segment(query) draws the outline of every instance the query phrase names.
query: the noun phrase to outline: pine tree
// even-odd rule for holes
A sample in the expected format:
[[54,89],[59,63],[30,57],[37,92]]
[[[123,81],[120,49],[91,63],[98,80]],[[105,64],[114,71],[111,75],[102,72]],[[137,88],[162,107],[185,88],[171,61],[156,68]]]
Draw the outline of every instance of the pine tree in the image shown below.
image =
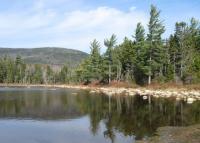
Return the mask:
[[15,60],[15,79],[14,79],[16,83],[19,83],[21,81],[22,75],[22,71],[21,67],[22,65],[22,61],[21,56],[17,55],[16,59]]
[[43,82],[43,75],[41,66],[36,64],[34,68],[33,79],[33,83],[35,83],[42,84]]
[[141,23],[138,23],[135,31],[135,36],[132,36],[135,38],[135,42],[138,43],[144,42],[145,38],[145,30]]
[[5,69],[4,62],[1,58],[0,60],[0,83],[3,83],[4,82],[5,74]]
[[79,82],[84,82],[84,84],[87,84],[91,82],[91,77],[92,79],[91,73],[92,75],[91,71],[92,71],[91,67],[92,68],[90,59],[88,58],[86,59],[81,63],[79,67],[76,71],[77,79]]
[[111,83],[112,69],[113,59],[114,59],[113,55],[113,51],[117,41],[116,35],[113,34],[109,39],[105,39],[104,42],[104,44],[107,48],[106,53],[104,55],[104,60],[107,61],[108,65],[108,81],[109,85]]
[[91,67],[87,69],[92,70],[90,71],[91,73],[91,80],[99,80],[101,78],[100,71],[100,64],[101,60],[100,49],[100,44],[96,39],[92,41],[90,45],[91,53],[89,58],[90,62],[89,62]]
[[162,60],[163,52],[162,45],[162,41],[161,37],[165,30],[165,29],[162,23],[159,18],[160,14],[160,13],[154,5],[151,5],[150,18],[149,25],[148,23],[149,34],[147,35],[147,39],[149,46],[148,52],[149,58],[148,65],[149,63],[148,69],[149,67],[148,78],[148,84],[151,84],[152,76],[157,72],[161,72],[162,68]]
[[196,20],[197,19],[192,18],[186,29],[185,40],[184,38],[185,47],[184,68],[183,74],[184,78],[183,77],[184,82],[189,83],[193,82],[197,82],[200,81],[199,76],[200,78],[200,72],[194,68],[192,67],[198,67],[198,66],[200,59],[200,55],[198,49],[198,45],[199,47],[197,40],[199,36],[200,23]]
[[148,58],[147,51],[146,43],[145,38],[145,30],[141,23],[138,23],[136,28],[135,33],[133,37],[135,38],[135,55],[132,56],[135,56],[134,66],[135,65],[134,75],[137,83],[142,84],[144,84],[146,79],[146,74],[148,74],[147,69],[146,62]]
[[121,64],[122,64],[122,68],[123,76],[124,76],[126,81],[127,81],[132,78],[133,80],[133,75],[135,64],[134,66],[135,60],[135,46],[133,42],[126,37],[125,37],[123,42],[120,46],[119,44],[120,50],[120,56],[119,56]]
[[5,82],[8,83],[14,83],[15,69],[15,64],[13,60],[9,58],[7,58],[5,59],[6,71],[6,77]]
[[69,70],[67,66],[68,65],[64,65],[61,70],[60,75],[60,81],[63,83],[69,83]]
[[177,79],[177,67],[179,58],[178,57],[178,45],[179,47],[178,41],[178,37],[177,39],[176,35],[170,35],[170,37],[168,43],[169,45],[168,50],[170,63],[173,71],[173,79],[176,83],[178,82]]
[[46,78],[48,83],[53,83],[54,81],[54,73],[52,69],[49,65],[47,65],[46,70]]
[[84,81],[85,84],[87,84],[91,82],[96,80],[100,80],[101,78],[101,61],[102,63],[100,52],[100,43],[95,39],[90,43],[90,47],[91,51],[89,57],[82,62],[79,67],[76,71],[76,75],[77,75],[79,79],[78,80]]
[[178,50],[179,64],[178,62],[179,66],[179,69],[178,69],[180,77],[183,78],[184,64],[185,66],[184,61],[185,63],[184,59],[186,52],[186,47],[184,39],[185,39],[186,33],[186,24],[187,23],[183,22],[178,23],[177,21],[176,26],[175,34],[178,40]]

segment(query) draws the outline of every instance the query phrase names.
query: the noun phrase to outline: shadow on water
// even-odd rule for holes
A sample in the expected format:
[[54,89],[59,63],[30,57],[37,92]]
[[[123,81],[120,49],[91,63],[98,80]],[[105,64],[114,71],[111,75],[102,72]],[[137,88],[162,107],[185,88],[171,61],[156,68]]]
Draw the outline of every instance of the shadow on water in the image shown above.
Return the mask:
[[20,120],[29,119],[38,121],[56,121],[69,119],[72,120],[88,116],[90,132],[92,136],[96,136],[103,127],[102,133],[104,138],[109,140],[114,143],[119,133],[132,138],[134,140],[145,138],[153,135],[158,127],[165,126],[185,126],[200,123],[200,102],[197,101],[192,104],[188,104],[183,101],[177,101],[173,99],[152,98],[150,103],[147,98],[145,101],[142,96],[136,96],[132,97],[126,96],[115,96],[111,97],[104,95],[100,95],[90,94],[86,91],[69,90],[61,89],[54,90],[44,89],[0,89],[0,116],[1,120],[15,119]]

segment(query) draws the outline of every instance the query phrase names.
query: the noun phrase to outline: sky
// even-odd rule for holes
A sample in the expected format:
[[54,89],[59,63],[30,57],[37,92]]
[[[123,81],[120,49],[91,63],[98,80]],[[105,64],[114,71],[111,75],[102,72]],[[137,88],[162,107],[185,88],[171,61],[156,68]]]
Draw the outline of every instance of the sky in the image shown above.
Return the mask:
[[149,18],[150,5],[153,4],[161,11],[160,17],[164,24],[166,31],[162,38],[165,38],[174,32],[174,26],[176,21],[184,21],[189,22],[190,17],[194,17],[200,20],[200,0],[5,0],[0,0],[0,47],[19,48],[51,47],[61,47],[79,50],[90,53],[90,42],[96,38],[101,44],[101,51],[104,52],[105,48],[103,45],[103,40],[110,37],[113,33],[117,35],[118,43],[122,42],[125,36],[131,38],[135,31],[136,25],[139,21],[144,25],[147,33],[147,26]]

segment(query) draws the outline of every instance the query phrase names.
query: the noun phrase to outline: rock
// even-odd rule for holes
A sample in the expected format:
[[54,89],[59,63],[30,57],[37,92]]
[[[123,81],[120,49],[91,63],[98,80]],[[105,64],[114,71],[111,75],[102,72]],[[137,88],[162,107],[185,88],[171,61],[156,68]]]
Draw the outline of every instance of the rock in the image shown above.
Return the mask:
[[187,98],[187,102],[188,104],[192,104],[195,100],[194,98]]
[[176,100],[179,101],[182,99],[178,97],[177,98],[176,96]]
[[91,90],[90,93],[95,93],[95,91],[93,90]]
[[143,96],[143,99],[146,100],[149,98],[147,96]]
[[136,94],[134,92],[130,92],[129,94],[130,96],[134,96]]

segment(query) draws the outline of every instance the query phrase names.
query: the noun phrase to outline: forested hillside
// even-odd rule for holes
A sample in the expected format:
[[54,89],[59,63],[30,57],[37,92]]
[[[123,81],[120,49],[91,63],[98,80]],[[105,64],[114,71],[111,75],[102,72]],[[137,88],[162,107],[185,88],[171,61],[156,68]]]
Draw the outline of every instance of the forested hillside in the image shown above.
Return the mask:
[[7,56],[13,59],[14,59],[19,55],[23,59],[25,63],[30,64],[42,64],[57,65],[61,65],[68,64],[68,65],[73,67],[78,65],[82,60],[88,56],[88,54],[77,50],[68,49],[64,48],[50,47],[45,47],[41,48],[35,48],[31,49],[25,48],[27,49],[19,48],[14,48],[16,49],[8,48],[0,48],[0,57]]

